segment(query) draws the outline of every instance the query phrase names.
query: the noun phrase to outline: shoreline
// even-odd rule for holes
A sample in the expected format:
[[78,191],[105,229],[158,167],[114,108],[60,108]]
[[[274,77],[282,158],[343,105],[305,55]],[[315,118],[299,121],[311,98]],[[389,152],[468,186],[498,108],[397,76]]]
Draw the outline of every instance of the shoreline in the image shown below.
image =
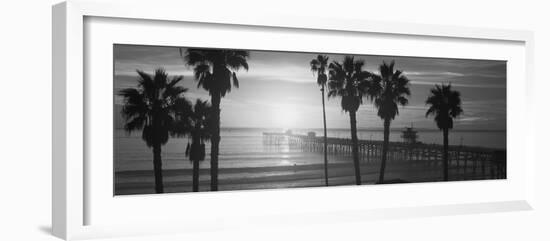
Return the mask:
[[[310,164],[308,165],[265,167],[219,168],[219,191],[267,189],[302,187],[324,187],[324,164]],[[417,183],[442,181],[441,162],[421,163],[388,163],[386,171],[386,181],[397,180]],[[115,172],[115,195],[147,194],[154,193],[154,175],[152,170],[143,170],[139,171],[123,171]],[[170,169],[163,170],[166,192],[191,192],[192,182],[192,169]],[[329,186],[355,185],[352,163],[339,163],[337,164],[329,164]],[[472,167],[460,168],[450,166],[449,171],[451,181],[488,179],[489,175],[481,176],[481,170],[474,174]],[[377,181],[380,167],[378,162],[361,164],[362,185],[373,185]],[[200,179],[199,183],[201,191],[209,191],[209,168],[200,169]]]

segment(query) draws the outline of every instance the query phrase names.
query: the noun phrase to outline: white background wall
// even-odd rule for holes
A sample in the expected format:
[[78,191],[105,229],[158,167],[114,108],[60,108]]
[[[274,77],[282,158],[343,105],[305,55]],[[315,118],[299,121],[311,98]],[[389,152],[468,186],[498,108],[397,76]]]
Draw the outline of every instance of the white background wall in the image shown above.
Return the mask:
[[[550,167],[544,152],[550,133],[548,125],[550,114],[546,90],[550,90],[550,74],[545,73],[550,65],[550,20],[549,7],[542,1],[462,0],[458,1],[422,0],[354,1],[350,0],[316,1],[279,0],[275,1],[208,1],[204,0],[199,3],[204,8],[216,8],[241,14],[252,12],[276,12],[306,17],[323,16],[405,22],[533,30],[535,34],[535,88],[536,102],[534,108],[540,112],[535,116],[538,132],[537,198],[534,211],[524,212],[439,217],[325,225],[304,225],[291,228],[256,230],[223,230],[213,233],[199,233],[177,236],[128,238],[116,240],[325,240],[508,240],[550,240],[549,226],[550,218],[550,195],[546,185],[550,180],[546,172]],[[0,214],[0,240],[57,240],[50,235],[51,177],[51,5],[59,2],[52,0],[21,0],[3,2],[0,8]],[[182,9],[182,15],[187,11],[200,11],[196,8]]]

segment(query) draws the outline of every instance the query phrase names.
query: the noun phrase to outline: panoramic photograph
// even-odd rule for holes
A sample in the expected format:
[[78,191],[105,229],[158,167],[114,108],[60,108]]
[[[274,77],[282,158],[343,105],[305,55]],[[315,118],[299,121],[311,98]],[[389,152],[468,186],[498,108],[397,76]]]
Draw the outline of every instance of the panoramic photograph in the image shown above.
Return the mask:
[[223,191],[354,185],[366,185],[506,179],[506,61],[398,56],[364,55],[349,53],[286,52],[259,50],[201,48],[190,46],[155,46],[115,44],[113,48],[113,85],[114,195]]

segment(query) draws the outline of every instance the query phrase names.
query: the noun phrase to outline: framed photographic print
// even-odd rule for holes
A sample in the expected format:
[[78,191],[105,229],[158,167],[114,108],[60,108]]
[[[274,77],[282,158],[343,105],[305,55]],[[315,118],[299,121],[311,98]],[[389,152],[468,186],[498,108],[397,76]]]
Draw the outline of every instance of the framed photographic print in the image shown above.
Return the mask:
[[54,76],[53,227],[54,235],[67,239],[162,233],[189,232],[250,224],[259,225],[286,220],[285,224],[332,222],[353,219],[360,220],[530,209],[533,197],[532,182],[535,162],[531,149],[533,140],[527,119],[532,55],[532,36],[531,32],[394,23],[365,22],[342,19],[309,19],[267,15],[252,19],[229,14],[205,16],[198,13],[178,14],[179,3],[170,3],[150,11],[153,3],[132,4],[131,11],[121,3],[101,3],[90,1],[69,1],[53,7]]
[[506,179],[506,61],[316,53],[115,44],[113,48],[114,58],[114,114],[114,195],[306,187],[498,179]]

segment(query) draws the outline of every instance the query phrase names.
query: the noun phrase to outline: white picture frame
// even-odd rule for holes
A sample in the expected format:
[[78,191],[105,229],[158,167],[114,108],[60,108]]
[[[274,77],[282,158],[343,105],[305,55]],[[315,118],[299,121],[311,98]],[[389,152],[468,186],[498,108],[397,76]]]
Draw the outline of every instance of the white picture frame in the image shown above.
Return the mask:
[[[530,108],[521,108],[531,104],[532,100],[527,94],[533,82],[533,35],[530,31],[486,29],[463,27],[335,19],[305,18],[278,15],[246,16],[231,13],[206,15],[198,11],[187,11],[184,16],[179,9],[184,8],[184,3],[168,2],[161,4],[154,2],[101,2],[81,0],[72,0],[53,6],[53,117],[52,218],[53,234],[64,239],[80,239],[98,237],[163,233],[188,232],[243,225],[266,225],[275,223],[289,225],[305,222],[337,222],[345,220],[359,220],[522,210],[533,209],[535,161],[533,131],[529,122],[524,116],[529,116]],[[508,149],[513,152],[509,161],[517,165],[509,165],[511,176],[507,180],[499,181],[423,184],[412,184],[388,186],[350,187],[264,191],[206,193],[194,195],[186,194],[155,195],[117,199],[111,203],[104,200],[114,197],[95,197],[97,187],[90,169],[99,167],[90,161],[89,144],[86,139],[90,132],[88,124],[94,117],[92,109],[87,101],[88,89],[100,87],[86,82],[86,68],[96,68],[87,63],[86,34],[103,33],[100,28],[86,29],[86,19],[106,19],[125,21],[153,22],[149,27],[153,30],[164,24],[206,24],[210,26],[220,26],[226,29],[252,29],[251,34],[260,31],[287,31],[314,32],[318,34],[371,34],[396,38],[420,38],[424,41],[450,41],[457,46],[471,42],[488,46],[501,44],[515,53],[498,55],[496,48],[492,50],[494,57],[514,62],[508,81],[508,107],[513,113],[509,113],[508,132],[515,140],[508,145],[519,144]],[[184,219],[179,211],[167,213],[161,218],[148,208],[163,203],[168,209],[184,202],[206,206],[220,200],[235,205],[230,208],[226,205],[214,210],[218,213],[214,217],[200,218],[198,212],[187,213]],[[424,192],[429,196],[449,188],[457,190],[472,190],[469,197],[457,198],[449,195],[441,200],[392,201],[387,197]],[[336,208],[337,204],[344,204],[344,199],[330,200],[337,203],[321,211],[320,204],[307,203],[315,198],[334,197],[375,196],[386,197],[370,201],[369,207],[360,206],[363,202],[346,200],[346,208]],[[280,207],[267,210],[260,205],[242,205],[243,200],[251,200],[256,203],[274,204],[281,197],[292,197],[302,201],[292,204],[282,202]],[[130,209],[124,211],[124,207],[139,205],[144,208],[140,213],[156,225],[132,216]],[[283,44],[270,49],[292,50],[293,46]],[[488,190],[496,190],[493,197],[483,195]],[[90,215],[101,217],[98,222],[90,221]],[[110,217],[114,222],[105,222]],[[330,219],[320,217],[330,215]]]

